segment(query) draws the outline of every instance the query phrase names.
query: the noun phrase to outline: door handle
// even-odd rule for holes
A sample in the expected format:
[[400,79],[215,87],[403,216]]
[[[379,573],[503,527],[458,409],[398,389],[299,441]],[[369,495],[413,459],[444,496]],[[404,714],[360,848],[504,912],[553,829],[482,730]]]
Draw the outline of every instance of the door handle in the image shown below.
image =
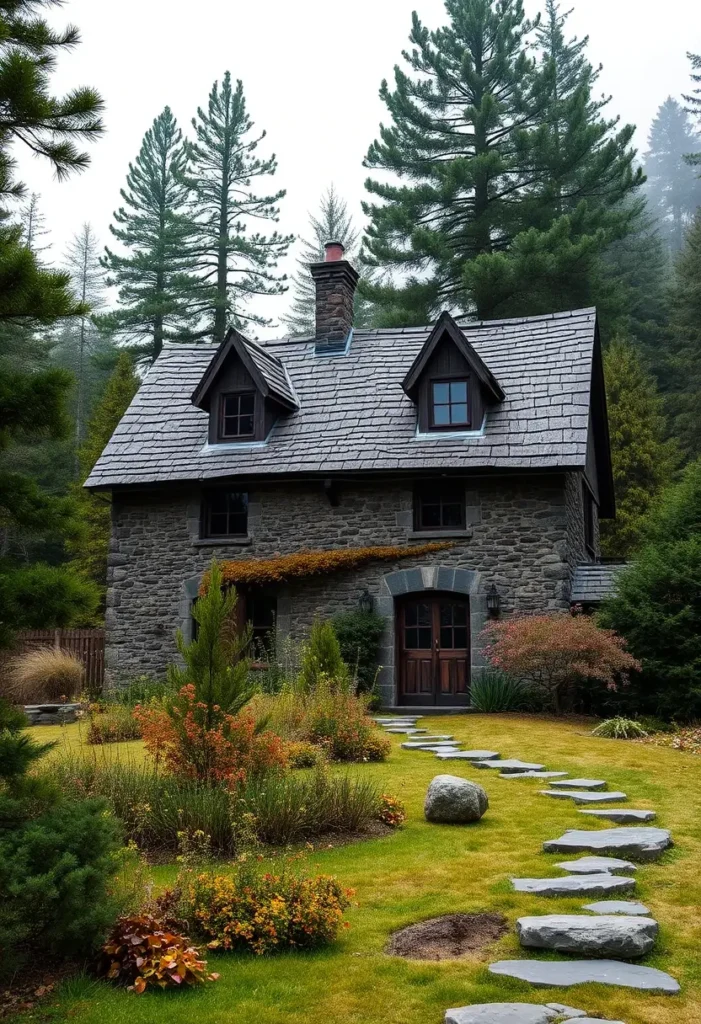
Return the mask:
[[435,640],[435,652],[438,653],[439,651],[439,641],[437,637]]

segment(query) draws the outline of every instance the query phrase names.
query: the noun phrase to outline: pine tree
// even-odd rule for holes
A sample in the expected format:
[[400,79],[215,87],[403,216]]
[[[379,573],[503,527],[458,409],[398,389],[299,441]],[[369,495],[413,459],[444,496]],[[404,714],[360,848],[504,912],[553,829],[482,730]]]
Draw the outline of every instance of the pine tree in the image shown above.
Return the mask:
[[277,222],[279,218],[278,202],[285,196],[285,189],[270,195],[258,195],[252,190],[251,180],[274,175],[277,168],[276,157],[260,158],[255,154],[266,133],[252,134],[254,125],[248,114],[241,80],[233,90],[230,73],[226,72],[222,83],[215,82],[210,93],[207,110],[199,109],[192,123],[197,141],[188,143],[190,170],[185,179],[191,190],[190,204],[196,223],[195,238],[189,249],[199,275],[199,282],[194,292],[195,307],[207,320],[207,330],[218,343],[224,339],[229,320],[240,327],[245,322],[263,325],[270,322],[246,308],[247,300],[256,295],[279,295],[285,291],[285,276],[277,277],[275,271],[278,262],[286,253],[293,239],[275,231],[267,235],[259,232],[247,233],[248,225],[263,221]]
[[38,256],[50,247],[42,243],[42,239],[49,235],[46,226],[46,218],[40,206],[40,194],[32,193],[23,205],[20,211],[20,222],[22,226],[22,242],[28,249]]
[[77,300],[86,312],[79,316],[75,325],[75,367],[76,383],[75,428],[76,447],[80,445],[83,436],[86,377],[89,358],[95,341],[96,330],[91,315],[99,312],[105,301],[105,280],[99,257],[100,247],[92,226],[85,222],[68,245],[65,258],[65,265],[71,276],[72,287]]
[[677,436],[686,454],[693,458],[701,455],[701,330],[701,208],[686,234],[684,248],[675,265],[675,276],[670,297],[671,343],[671,364],[673,376],[670,384],[669,407],[671,413],[673,433]]
[[182,180],[187,171],[186,148],[182,133],[170,109],[166,107],[147,132],[136,160],[128,166],[127,187],[120,192],[125,205],[115,212],[111,233],[128,252],[125,256],[107,248],[102,264],[109,272],[108,285],[119,288],[119,308],[99,320],[100,324],[124,339],[136,351],[152,362],[159,354],[165,340],[180,341],[191,339],[197,327],[197,315],[190,301],[194,284],[189,246],[192,235],[192,224],[185,208],[190,188]]
[[[345,202],[338,196],[332,184],[322,196],[318,216],[309,216],[310,234],[309,239],[301,239],[302,251],[297,261],[299,269],[292,278],[293,295],[289,314],[282,319],[294,336],[312,336],[315,330],[315,289],[309,270],[309,265],[325,260],[325,244],[330,241],[342,242],[345,250],[344,258],[352,262],[357,262],[359,233],[354,227]],[[356,307],[363,302],[356,293]],[[360,318],[356,315],[353,321],[359,326]],[[356,308],[355,314],[361,311]]]
[[[701,125],[701,54],[687,53],[692,66],[691,80],[695,83],[696,87],[691,94],[684,95],[684,98],[688,104],[687,110]],[[692,166],[701,167],[701,151],[697,150],[687,155],[687,160]]]
[[637,550],[643,540],[646,516],[660,491],[671,483],[680,458],[676,442],[668,440],[662,400],[653,377],[645,368],[635,348],[628,340],[619,337],[611,343],[604,355],[606,387],[617,511],[616,520],[601,522],[602,548],[606,555],[626,559]]
[[[84,483],[107,444],[137,391],[140,382],[134,370],[131,354],[123,350],[100,400],[96,405],[90,420],[86,437],[79,450],[80,484]],[[71,541],[68,546],[73,556],[72,563],[81,576],[91,581],[98,587],[103,598],[106,590],[107,559],[111,527],[111,504],[109,496],[103,493],[92,493],[79,486],[77,490],[78,512],[81,528],[77,538]]]
[[645,157],[645,169],[648,180],[647,189],[651,212],[658,217],[663,235],[673,251],[678,253],[682,248],[684,231],[701,202],[701,181],[685,157],[701,145],[701,137],[693,130],[688,113],[670,96],[660,107],[652,124],[648,141],[648,151]]
[[[521,0],[445,0],[451,24],[430,34],[415,15],[411,37],[415,49],[404,55],[417,79],[396,68],[394,91],[384,82],[380,93],[393,119],[369,150],[365,165],[392,172],[404,181],[397,185],[369,179],[365,187],[383,203],[364,205],[371,222],[366,242],[370,263],[404,275],[399,285],[375,289],[374,297],[385,306],[384,319],[408,323],[430,320],[445,305],[485,317],[552,310],[591,299],[599,256],[609,241],[625,232],[629,216],[619,208],[622,199],[641,184],[641,176],[632,172],[631,127],[614,132],[614,123],[600,117],[601,104],[591,101],[591,88],[596,76],[582,53],[586,42],[564,43],[563,21],[556,4],[549,4],[549,25],[526,22]],[[544,53],[538,63],[529,56],[530,36],[536,27]]]

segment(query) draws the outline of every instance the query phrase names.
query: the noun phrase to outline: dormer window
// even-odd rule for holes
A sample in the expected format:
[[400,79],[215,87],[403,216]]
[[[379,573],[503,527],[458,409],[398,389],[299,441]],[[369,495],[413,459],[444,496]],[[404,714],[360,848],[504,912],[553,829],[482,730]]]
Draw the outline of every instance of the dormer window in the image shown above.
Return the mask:
[[219,435],[222,440],[231,440],[250,439],[255,435],[255,414],[256,396],[254,391],[244,391],[221,395],[220,429]]
[[431,385],[431,398],[430,421],[431,430],[444,430],[460,428],[466,428],[470,426],[469,404],[469,383],[467,379],[434,381]]

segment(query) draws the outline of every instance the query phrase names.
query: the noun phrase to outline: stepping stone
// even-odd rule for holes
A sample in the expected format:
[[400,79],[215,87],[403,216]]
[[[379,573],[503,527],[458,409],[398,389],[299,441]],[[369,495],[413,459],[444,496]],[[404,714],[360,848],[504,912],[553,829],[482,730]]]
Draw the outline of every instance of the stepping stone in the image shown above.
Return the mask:
[[562,778],[567,776],[568,772],[548,771],[527,771],[516,773],[501,773],[500,778],[521,779],[540,779],[544,780],[556,778]]
[[595,793],[584,791],[560,791],[554,790],[550,790],[540,791],[541,795],[562,799],[572,799],[576,804],[617,802],[627,800],[627,794],[620,792],[613,792]]
[[405,741],[400,745],[405,749],[419,749],[428,745],[435,745],[440,744],[446,747],[453,747],[457,745],[455,741],[449,736],[432,736],[430,737],[422,737],[419,739]]
[[551,961],[527,960],[506,960],[490,965],[489,972],[495,975],[511,977],[542,987],[563,987],[592,982],[666,994],[676,994],[681,990],[678,982],[665,972],[655,969],[608,959],[602,960]]
[[665,829],[641,826],[613,828],[596,831],[570,830],[558,839],[547,841],[543,844],[543,852],[564,854],[578,852],[591,852],[596,854],[611,855],[619,854],[639,862],[647,862],[657,860],[666,849],[673,845],[670,832]]
[[432,744],[424,745],[414,748],[420,751],[436,753],[457,752],[459,751],[459,746],[448,743],[443,743],[439,744]]
[[[588,1017],[586,1011],[575,1009],[564,1004],[556,1003],[548,1003],[547,1006],[550,1009],[556,1010],[560,1015],[567,1016],[568,1020],[580,1019]],[[610,1024],[616,1024],[616,1022],[610,1022]]]
[[417,736],[421,734],[425,734],[427,731],[426,729],[408,728],[398,727],[400,728],[388,727],[384,731],[388,734],[400,734],[410,736]]
[[556,896],[575,896],[579,894],[596,894],[603,895],[613,892],[630,892],[636,887],[635,879],[616,876],[606,873],[594,874],[559,878],[511,879],[512,885],[516,891],[551,897]]
[[400,725],[407,724],[414,725],[422,716],[412,717],[407,718],[375,717],[373,721],[381,725]]
[[524,917],[517,920],[516,929],[520,943],[524,948],[542,949],[581,956],[610,957],[624,959],[636,959],[652,951],[660,929],[656,921],[649,917],[632,916],[544,915]]
[[506,759],[504,760],[483,760],[473,762],[476,767],[487,769],[498,769],[504,773],[517,773],[542,770],[545,766],[538,764],[524,762],[517,759]]
[[611,915],[620,914],[628,916],[647,916],[651,913],[648,908],[638,901],[609,900],[592,903],[585,905],[583,909],[595,914]]
[[577,779],[568,779],[567,781],[551,783],[555,787],[569,788],[583,790],[602,790],[606,789],[607,783],[603,780]]
[[607,857],[585,856],[577,860],[560,862],[554,865],[572,874],[586,874],[607,872],[613,874],[618,874],[622,872],[636,872],[638,867],[630,861]]
[[452,752],[440,753],[436,756],[442,760],[466,760],[470,761],[485,760],[496,760],[500,757],[499,753],[491,751],[478,750],[458,751]]
[[651,810],[615,809],[606,810],[580,810],[579,813],[602,819],[608,820],[622,824],[633,822],[647,822],[656,819],[656,813]]
[[550,1007],[523,1003],[492,1003],[490,1004],[480,1004],[447,1010],[444,1019],[445,1024],[549,1024],[562,1015]]

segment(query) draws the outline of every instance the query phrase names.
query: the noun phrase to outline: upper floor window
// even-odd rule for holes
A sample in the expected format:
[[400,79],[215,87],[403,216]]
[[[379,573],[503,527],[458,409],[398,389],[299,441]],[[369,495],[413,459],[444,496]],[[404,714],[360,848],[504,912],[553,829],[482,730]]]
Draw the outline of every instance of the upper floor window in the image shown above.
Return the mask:
[[594,555],[596,546],[595,527],[595,502],[592,494],[586,483],[582,483],[583,496],[584,518],[584,536],[586,548],[590,554]]
[[248,493],[218,489],[204,495],[202,513],[202,534],[204,538],[210,538],[240,536],[246,536],[248,529]]
[[470,427],[469,402],[469,391],[467,378],[457,380],[431,381],[430,410],[430,425],[432,429],[442,430],[460,427]]
[[465,496],[464,491],[456,488],[444,489],[438,487],[418,492],[415,497],[415,529],[419,531],[426,530],[444,531],[465,529]]
[[253,437],[255,432],[255,412],[256,396],[254,391],[244,391],[221,395],[220,403],[220,414],[219,435],[221,439],[240,439]]

